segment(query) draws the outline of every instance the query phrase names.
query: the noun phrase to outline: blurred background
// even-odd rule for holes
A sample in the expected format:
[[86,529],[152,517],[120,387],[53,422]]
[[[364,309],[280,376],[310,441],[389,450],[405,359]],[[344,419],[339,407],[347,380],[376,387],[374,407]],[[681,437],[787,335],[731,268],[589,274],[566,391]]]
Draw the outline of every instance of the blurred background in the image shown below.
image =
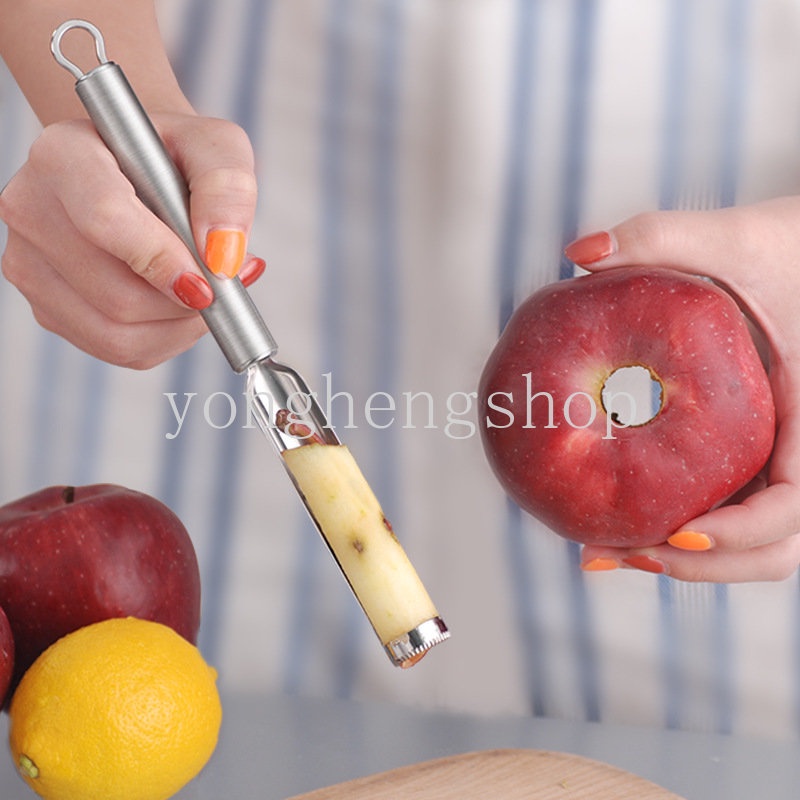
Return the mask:
[[[576,546],[566,543],[508,504],[482,456],[474,400],[480,370],[513,306],[539,286],[573,273],[560,251],[576,234],[612,225],[637,211],[671,207],[706,208],[798,192],[800,178],[800,6],[783,0],[651,0],[647,4],[600,0],[171,0],[157,5],[179,83],[200,113],[234,119],[248,131],[257,153],[261,203],[249,250],[267,259],[268,269],[251,291],[280,345],[279,357],[297,368],[320,394],[346,393],[353,398],[352,426],[345,395],[332,399],[333,422],[355,455],[453,635],[410,672],[393,669],[293,490],[271,445],[246,417],[243,377],[234,375],[210,338],[171,362],[143,374],[104,365],[37,327],[24,300],[5,281],[0,286],[0,502],[52,484],[119,483],[157,496],[177,512],[194,538],[203,574],[202,648],[225,688],[368,699],[486,714],[536,715],[794,738],[800,731],[798,581],[748,586],[683,585],[640,572],[582,575]],[[0,64],[0,186],[23,162],[39,127],[12,80]],[[366,417],[364,407],[376,391],[396,401],[396,412]],[[180,427],[169,398],[185,416]],[[407,408],[408,393],[424,397]]]

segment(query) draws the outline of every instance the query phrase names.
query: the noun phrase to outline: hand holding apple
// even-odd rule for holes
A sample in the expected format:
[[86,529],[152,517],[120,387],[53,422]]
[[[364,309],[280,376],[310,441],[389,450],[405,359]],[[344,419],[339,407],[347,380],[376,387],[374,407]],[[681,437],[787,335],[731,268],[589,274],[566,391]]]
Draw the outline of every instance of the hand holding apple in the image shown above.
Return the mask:
[[101,484],[82,487],[50,487],[0,507],[0,606],[6,611],[16,646],[16,662],[12,687],[42,651],[62,636],[88,624],[112,617],[134,616],[164,623],[195,644],[200,620],[200,578],[195,552],[188,534],[177,516],[155,498],[118,486]]
[[767,468],[744,490],[725,505],[686,522],[682,530],[698,532],[695,542],[706,540],[703,552],[685,551],[683,537],[671,537],[670,544],[628,551],[588,545],[583,549],[583,563],[605,566],[646,566],[681,580],[729,582],[784,579],[794,574],[800,561],[800,350],[800,316],[797,312],[797,298],[800,291],[800,197],[783,197],[751,205],[708,211],[667,211],[642,214],[625,221],[601,235],[585,237],[566,249],[568,257],[593,272],[632,265],[665,266],[687,273],[708,276],[727,288],[763,330],[769,359],[769,374],[776,410],[776,440]]
[[[729,295],[709,282],[669,270],[638,268],[580,277],[548,285],[519,305],[484,368],[479,392],[483,440],[488,458],[502,484],[519,505],[564,536],[583,543],[620,547],[644,547],[662,544],[679,526],[740,490],[762,469],[771,451],[774,432],[774,410],[769,383],[740,310]],[[650,401],[649,395],[609,390],[618,371],[636,367],[648,373],[658,394],[654,409],[643,414],[638,406]]]

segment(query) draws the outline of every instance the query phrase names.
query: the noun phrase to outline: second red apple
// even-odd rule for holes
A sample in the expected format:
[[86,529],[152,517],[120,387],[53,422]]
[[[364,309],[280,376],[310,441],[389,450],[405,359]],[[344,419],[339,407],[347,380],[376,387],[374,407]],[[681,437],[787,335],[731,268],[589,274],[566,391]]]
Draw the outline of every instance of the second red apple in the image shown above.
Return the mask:
[[52,486],[0,507],[0,605],[6,612],[17,647],[13,686],[38,655],[60,637],[86,625],[112,617],[134,616],[167,624],[194,644],[200,620],[200,576],[193,543],[179,518],[154,497],[119,486],[100,484],[81,487]]

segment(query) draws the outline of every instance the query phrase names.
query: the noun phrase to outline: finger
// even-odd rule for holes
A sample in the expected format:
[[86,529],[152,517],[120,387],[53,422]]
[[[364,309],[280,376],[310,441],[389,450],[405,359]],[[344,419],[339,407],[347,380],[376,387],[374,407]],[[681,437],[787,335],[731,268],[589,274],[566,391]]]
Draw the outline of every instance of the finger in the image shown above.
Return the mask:
[[[728,289],[733,297],[762,328],[773,347],[781,339],[764,310],[764,289],[761,271],[753,266],[763,262],[765,230],[779,242],[784,241],[791,226],[784,228],[792,212],[800,216],[800,205],[783,198],[780,203],[699,211],[658,211],[639,214],[608,230],[587,235],[568,245],[564,253],[577,264],[590,271],[629,266],[664,267],[688,274],[708,277]],[[774,283],[781,282],[781,277],[772,265],[781,259],[770,257]],[[760,346],[761,333],[753,329],[754,337]]]
[[198,251],[204,254],[206,263],[210,270],[221,277],[232,277],[238,273],[245,259],[247,242],[253,222],[257,196],[253,151],[246,133],[235,124],[222,120],[203,120],[203,136],[196,135],[196,120],[185,118],[163,133],[189,186],[191,221]]
[[[194,313],[172,301],[136,274],[123,262],[91,244],[76,229],[53,194],[42,189],[38,181],[22,180],[8,184],[6,201],[12,210],[5,214],[10,223],[7,246],[3,258],[3,272],[8,279],[35,307],[52,299],[51,274],[56,271],[75,292],[109,318],[119,322],[133,322],[184,317]],[[24,227],[24,233],[16,232]]]
[[748,494],[738,503],[723,506],[689,521],[669,539],[670,543],[680,548],[684,540],[692,541],[687,532],[707,537],[716,549],[744,551],[791,537],[800,532],[800,466],[796,454],[800,449],[800,414],[791,414],[782,418],[768,469],[768,486]]
[[779,479],[768,487],[749,495],[739,504],[721,507],[688,522],[663,545],[645,549],[612,548],[588,546],[583,549],[582,566],[586,571],[611,570],[620,567],[627,567],[693,581],[737,582],[763,580],[782,580],[795,572],[800,561],[800,490],[791,477],[791,456],[794,434],[790,433],[788,437],[776,451],[771,470]]
[[706,211],[663,211],[638,214],[606,231],[591,233],[567,245],[564,253],[577,264],[588,269],[597,270],[626,265],[662,266],[693,273],[699,272],[721,278],[729,272],[731,261],[740,251],[734,242],[742,237],[741,215],[737,207]]
[[[738,582],[762,580],[782,580],[795,572],[800,561],[800,492],[792,453],[796,452],[800,435],[800,422],[793,416],[784,421],[769,467],[770,486],[749,494],[749,486],[741,503],[721,507],[690,521],[671,537],[668,544],[646,549],[632,549],[585,546],[582,555],[582,567],[587,571],[609,570],[626,567],[692,581]],[[755,484],[761,484],[764,478],[760,477]]]
[[[726,285],[758,315],[759,303],[754,299],[764,292],[763,273],[754,265],[765,264],[773,276],[773,285],[793,277],[798,247],[797,220],[800,216],[800,197],[781,197],[755,204],[704,211],[661,211],[638,214],[609,229],[583,236],[565,247],[565,255],[579,265],[592,271],[628,265],[661,266],[692,274],[704,275]],[[770,251],[765,256],[765,241]]]
[[69,341],[81,350],[107,363],[139,370],[149,369],[191,348],[208,329],[198,314],[180,318],[129,323],[120,323],[106,317],[82,298],[54,271],[51,277],[53,291],[49,299],[31,306],[36,321],[44,328]]
[[667,545],[642,549],[619,549],[588,546],[583,549],[581,566],[587,572],[622,568],[666,576],[679,580],[691,582],[735,583],[762,581],[782,581],[795,574],[800,563],[800,534],[786,539],[746,551],[738,552],[712,550],[704,552],[694,552],[680,551]]
[[[173,318],[149,319],[132,323],[119,321],[108,317],[74,290],[66,280],[44,260],[39,252],[33,258],[24,256],[19,260],[29,267],[21,272],[25,275],[35,272],[38,278],[31,282],[32,290],[23,280],[18,287],[29,303],[36,321],[44,328],[60,336],[91,355],[112,364],[138,369],[147,369],[190,348],[208,329],[197,312],[181,314]],[[4,273],[10,262],[15,262],[19,254],[34,248],[10,231],[8,245],[3,257]]]
[[[138,200],[131,185],[121,173],[113,157],[87,123],[75,121],[46,128],[31,150],[31,161],[48,176],[57,198],[77,231],[93,245],[127,264],[134,272],[168,297],[186,301],[175,292],[178,279],[185,273],[194,274],[197,280],[205,281],[189,251],[176,235]],[[71,158],[66,163],[59,150],[70,147]],[[71,126],[67,137],[63,137],[60,129],[64,126]],[[49,141],[56,136],[60,137],[56,143]],[[213,296],[209,287],[209,303]]]

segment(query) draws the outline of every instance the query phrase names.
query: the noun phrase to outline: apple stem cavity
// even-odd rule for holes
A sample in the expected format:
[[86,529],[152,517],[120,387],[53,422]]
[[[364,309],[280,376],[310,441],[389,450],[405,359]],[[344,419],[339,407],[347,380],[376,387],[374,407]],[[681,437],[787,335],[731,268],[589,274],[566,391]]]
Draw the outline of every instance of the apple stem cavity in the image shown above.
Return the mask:
[[602,404],[613,425],[619,427],[635,427],[647,424],[658,416],[664,405],[664,392],[663,385],[657,374],[648,367],[638,363],[617,368],[610,373],[604,382],[601,393]]
[[74,502],[75,496],[75,486],[66,486],[62,491],[62,497],[65,504],[70,504]]

